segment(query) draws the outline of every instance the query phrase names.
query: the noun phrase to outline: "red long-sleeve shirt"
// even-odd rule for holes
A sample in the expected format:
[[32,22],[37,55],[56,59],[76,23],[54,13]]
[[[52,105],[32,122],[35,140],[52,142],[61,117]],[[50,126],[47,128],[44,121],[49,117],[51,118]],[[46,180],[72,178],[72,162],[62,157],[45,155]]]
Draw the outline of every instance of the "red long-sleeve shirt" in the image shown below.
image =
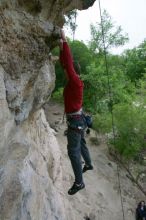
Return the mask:
[[83,82],[82,82],[77,74],[74,69],[72,56],[71,53],[70,49],[67,43],[68,42],[63,42],[63,48],[60,53],[60,61],[68,77],[68,81],[67,84],[64,89],[64,94],[63,92],[64,97],[65,113],[72,113],[80,110],[82,106],[83,98]]

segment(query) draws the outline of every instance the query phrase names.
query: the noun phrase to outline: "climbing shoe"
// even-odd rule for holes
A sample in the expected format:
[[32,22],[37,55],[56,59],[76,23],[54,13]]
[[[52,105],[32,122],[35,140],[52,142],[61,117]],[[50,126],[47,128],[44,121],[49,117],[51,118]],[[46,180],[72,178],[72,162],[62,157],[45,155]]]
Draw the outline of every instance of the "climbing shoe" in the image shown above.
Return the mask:
[[93,170],[93,166],[91,165],[87,166],[89,165],[84,165],[82,172],[84,173],[85,172],[89,170]]
[[80,184],[74,183],[72,187],[69,189],[68,194],[71,195],[72,195],[76,193],[80,190],[84,188],[85,188],[85,184],[83,183]]

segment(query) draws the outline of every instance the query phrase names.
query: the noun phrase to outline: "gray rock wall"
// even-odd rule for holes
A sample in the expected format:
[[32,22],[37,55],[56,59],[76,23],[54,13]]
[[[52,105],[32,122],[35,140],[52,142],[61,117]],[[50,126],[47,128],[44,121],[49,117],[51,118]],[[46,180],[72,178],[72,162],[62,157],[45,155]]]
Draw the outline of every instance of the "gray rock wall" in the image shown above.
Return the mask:
[[0,220],[53,220],[57,219],[61,220],[72,219],[72,217],[67,216],[65,210],[66,209],[62,183],[61,153],[57,142],[47,122],[43,111],[41,108],[49,99],[55,84],[55,76],[54,65],[49,59],[49,53],[57,44],[60,29],[64,22],[64,14],[75,8],[85,9],[92,5],[94,1],[74,1],[66,0],[62,1],[40,0],[0,0]]

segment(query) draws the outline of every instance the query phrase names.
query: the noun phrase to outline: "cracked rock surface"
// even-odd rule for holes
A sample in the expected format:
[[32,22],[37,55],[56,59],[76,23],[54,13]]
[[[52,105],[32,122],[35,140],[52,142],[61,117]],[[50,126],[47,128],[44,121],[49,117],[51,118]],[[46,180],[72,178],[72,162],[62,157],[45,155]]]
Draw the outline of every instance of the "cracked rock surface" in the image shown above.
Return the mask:
[[62,159],[60,149],[52,130],[47,121],[42,106],[48,102],[55,85],[55,72],[54,65],[49,58],[49,53],[57,44],[59,38],[59,34],[64,22],[64,15],[76,8],[82,10],[92,6],[95,0],[89,1],[77,0],[59,0],[55,1],[49,0],[0,0],[0,220],[64,220],[73,219],[64,212],[68,206],[67,201],[64,196],[62,178]]

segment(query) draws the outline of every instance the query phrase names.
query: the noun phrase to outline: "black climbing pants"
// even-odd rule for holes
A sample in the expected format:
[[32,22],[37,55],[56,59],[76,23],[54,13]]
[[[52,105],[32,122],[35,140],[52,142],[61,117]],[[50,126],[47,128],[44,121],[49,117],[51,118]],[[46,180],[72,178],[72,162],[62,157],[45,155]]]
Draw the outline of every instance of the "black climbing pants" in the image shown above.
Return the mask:
[[75,177],[75,182],[79,184],[83,182],[82,169],[82,165],[81,156],[82,156],[84,160],[86,165],[91,165],[91,160],[89,151],[86,145],[86,142],[84,136],[84,131],[86,126],[84,121],[83,117],[78,117],[80,118],[70,118],[66,121],[68,121],[68,128],[67,137],[68,145],[67,143],[68,154],[71,161],[71,163]]

